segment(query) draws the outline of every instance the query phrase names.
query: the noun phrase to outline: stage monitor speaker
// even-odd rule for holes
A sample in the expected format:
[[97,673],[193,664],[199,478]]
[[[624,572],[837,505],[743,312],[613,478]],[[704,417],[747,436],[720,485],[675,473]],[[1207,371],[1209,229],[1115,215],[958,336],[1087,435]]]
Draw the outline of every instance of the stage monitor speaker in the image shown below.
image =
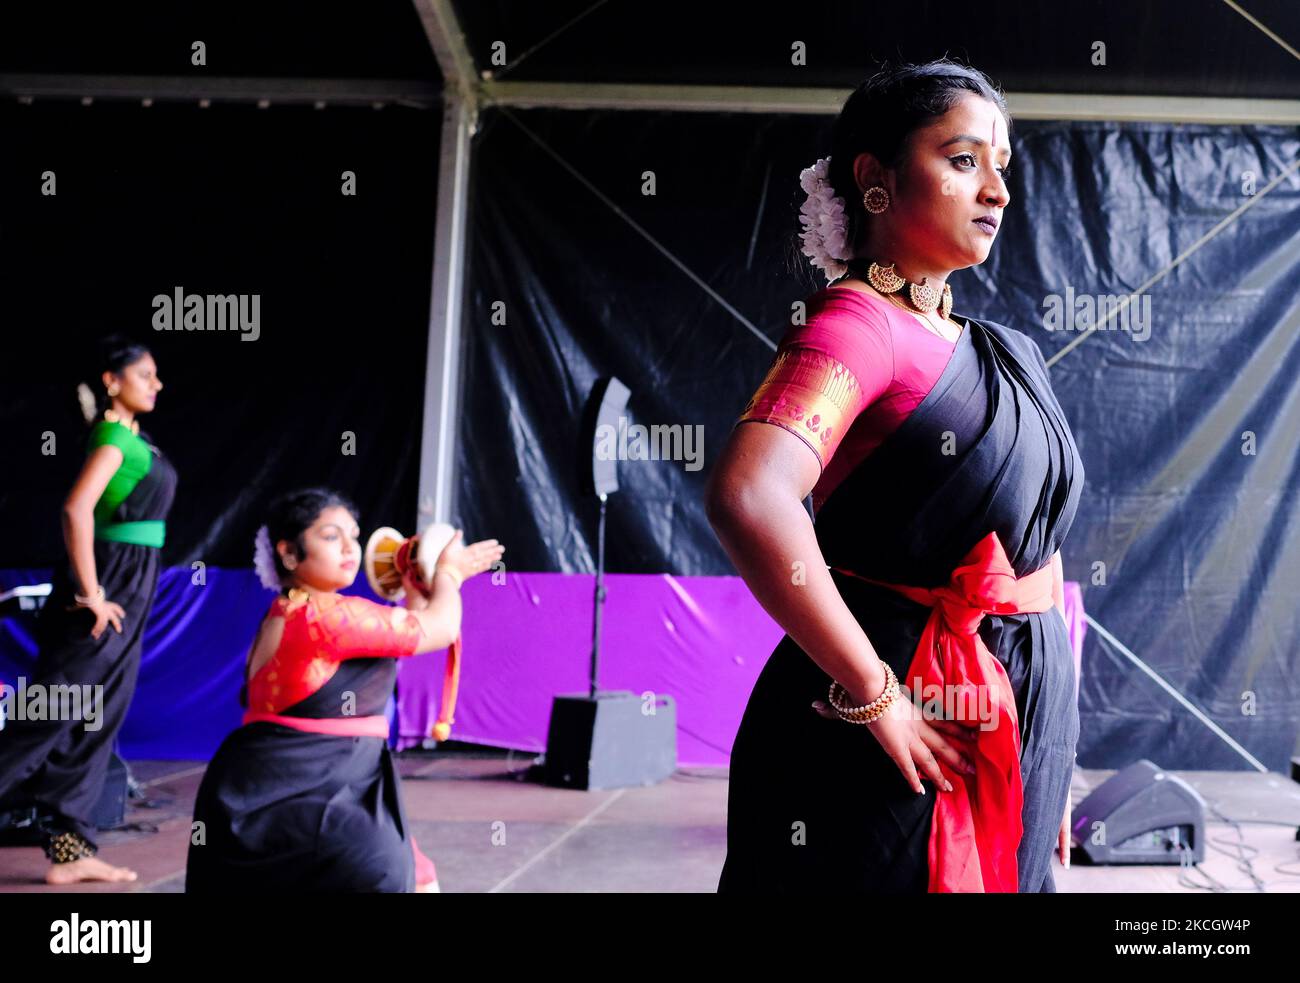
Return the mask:
[[675,701],[668,695],[640,696],[627,691],[605,691],[592,696],[586,694],[558,695],[553,700],[542,779],[549,785],[579,789],[607,789],[650,785],[669,777],[677,767]]
[[44,841],[44,835],[42,818],[35,805],[27,803],[12,805],[0,812],[0,847],[25,846],[41,846]]
[[598,453],[597,439],[602,427],[609,426],[616,435],[630,395],[630,390],[615,377],[603,377],[593,386],[582,415],[578,453],[580,484],[584,494],[607,495],[618,490],[617,457],[602,458]]
[[22,585],[0,593],[0,617],[5,617],[24,612],[40,611],[52,592],[52,583],[30,585]]
[[1086,797],[1072,812],[1071,833],[1074,841],[1085,862],[1098,865],[1132,864],[1167,865],[1203,862],[1205,850],[1205,801],[1194,789],[1181,779],[1143,758],[1115,774]]
[[92,815],[92,821],[98,830],[113,830],[125,824],[125,813],[128,794],[128,772],[125,763],[115,751],[110,759],[102,792]]

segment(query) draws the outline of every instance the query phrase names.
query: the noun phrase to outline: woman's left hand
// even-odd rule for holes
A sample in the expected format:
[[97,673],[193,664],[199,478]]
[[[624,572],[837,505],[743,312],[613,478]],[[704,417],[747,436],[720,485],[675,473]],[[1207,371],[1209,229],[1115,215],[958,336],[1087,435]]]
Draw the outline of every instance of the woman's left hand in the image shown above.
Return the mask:
[[1061,821],[1058,836],[1058,852],[1061,863],[1067,870],[1070,865],[1070,856],[1071,838],[1070,834],[1071,816],[1071,811],[1069,799],[1067,794],[1066,810]]
[[463,530],[457,529],[435,563],[437,567],[449,567],[459,573],[462,582],[491,568],[500,560],[505,548],[497,539],[488,539],[468,545],[463,544]]

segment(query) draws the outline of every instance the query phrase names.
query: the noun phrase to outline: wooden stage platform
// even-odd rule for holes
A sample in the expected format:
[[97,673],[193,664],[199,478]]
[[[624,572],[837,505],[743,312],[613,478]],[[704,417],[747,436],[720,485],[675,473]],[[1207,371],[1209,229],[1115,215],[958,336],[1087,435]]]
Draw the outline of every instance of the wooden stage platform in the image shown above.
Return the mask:
[[[408,811],[420,846],[435,862],[443,892],[713,892],[725,856],[726,769],[683,769],[656,787],[587,792],[549,788],[525,779],[534,756],[484,750],[407,754],[398,756]],[[1294,839],[1300,819],[1300,785],[1281,775],[1246,772],[1179,772],[1212,806],[1235,823],[1211,822],[1205,863],[1197,868],[1053,866],[1058,892],[1209,892],[1211,886],[1234,891],[1300,892],[1300,844]],[[132,807],[127,818],[138,828],[102,833],[100,855],[109,862],[134,867],[141,878],[132,884],[52,888],[42,882],[46,861],[37,847],[0,848],[0,892],[134,891],[182,892],[192,804],[204,767],[202,763],[136,761],[131,768],[156,805],[152,808]],[[1114,772],[1078,769],[1071,798],[1076,803]]]

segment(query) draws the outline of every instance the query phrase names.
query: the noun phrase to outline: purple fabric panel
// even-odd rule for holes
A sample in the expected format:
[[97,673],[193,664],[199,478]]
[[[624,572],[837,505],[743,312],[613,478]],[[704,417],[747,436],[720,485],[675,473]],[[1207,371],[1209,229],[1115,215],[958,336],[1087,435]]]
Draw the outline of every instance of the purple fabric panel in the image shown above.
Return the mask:
[[1078,582],[1064,581],[1063,586],[1064,614],[1074,658],[1076,681],[1076,700],[1079,689],[1079,684],[1081,677],[1081,665],[1083,646],[1087,628],[1081,586]]
[[[725,765],[752,685],[783,633],[736,577],[676,577],[668,575],[609,575],[603,630],[600,682],[603,688],[672,695],[677,704],[679,762],[684,766]],[[586,692],[591,640],[593,577],[550,573],[509,573],[504,584],[494,585],[487,573],[465,584],[464,662],[453,739],[530,751],[544,750],[553,694]],[[208,568],[200,585],[188,567],[164,570],[146,636],[139,685],[119,742],[128,758],[207,759],[242,717],[237,698],[248,647],[273,595],[260,588],[252,571]],[[400,661],[397,744],[410,747],[427,734],[437,714],[446,653],[432,653]],[[19,674],[30,676],[36,653],[27,616],[0,620],[0,680],[13,684]],[[1080,585],[1065,583],[1066,620],[1078,670],[1085,630]],[[0,570],[0,588],[46,580],[48,570]],[[348,591],[372,597],[363,581]]]
[[[208,567],[200,574],[187,566],[163,569],[144,639],[137,689],[118,741],[124,757],[165,760],[208,760],[226,736],[240,725],[243,713],[238,701],[247,653],[259,626],[275,595],[261,587],[253,570]],[[31,679],[36,658],[32,613],[0,619],[0,681],[12,685],[20,674]],[[49,569],[9,569],[0,571],[0,589],[49,581]],[[363,577],[347,593],[373,597]]]
[[[740,718],[757,675],[783,634],[738,578],[676,577],[665,575],[609,575],[602,632],[601,687],[672,695],[678,704],[679,762],[684,766],[726,765]],[[471,580],[464,587],[465,630],[461,687],[452,738],[468,742],[533,751],[544,751],[552,695],[586,691],[590,646],[594,577],[546,573],[510,573],[506,584],[493,585],[486,575]],[[439,703],[446,654],[439,652],[403,660],[399,670],[399,748],[417,744],[430,731]],[[1077,582],[1064,584],[1065,618],[1074,652],[1077,680],[1084,633],[1082,595]]]
[[[681,765],[724,764],[756,675],[783,634],[738,578],[616,574],[606,576],[607,598],[602,625],[600,680],[602,689],[668,694],[677,702]],[[535,751],[544,750],[553,695],[587,691],[592,627],[594,577],[548,573],[509,573],[504,584],[494,585],[487,574],[470,580],[464,587],[464,647],[460,693],[452,736],[456,740]],[[404,660],[399,669],[399,748],[420,742],[437,716],[446,653],[433,653]]]
[[[163,569],[145,634],[137,687],[118,741],[124,757],[169,760],[208,759],[229,732],[239,726],[242,715],[238,697],[246,654],[259,624],[275,595],[261,588],[252,570],[208,567],[200,574],[186,566]],[[0,679],[11,684],[18,675],[32,676],[37,654],[32,632],[32,615],[0,619]],[[49,570],[9,570],[0,571],[0,589],[49,581]]]

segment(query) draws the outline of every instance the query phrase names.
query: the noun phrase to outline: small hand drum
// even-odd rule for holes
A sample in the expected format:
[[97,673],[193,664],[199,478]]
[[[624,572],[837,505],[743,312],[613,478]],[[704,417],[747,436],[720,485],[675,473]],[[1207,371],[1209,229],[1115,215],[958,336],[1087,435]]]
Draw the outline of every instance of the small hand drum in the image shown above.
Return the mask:
[[403,578],[407,571],[413,571],[414,578],[427,596],[432,592],[434,569],[437,559],[454,534],[454,528],[446,523],[433,523],[417,536],[405,537],[392,527],[379,527],[368,539],[364,555],[364,567],[369,584],[376,594],[389,601],[398,601],[404,597]]

